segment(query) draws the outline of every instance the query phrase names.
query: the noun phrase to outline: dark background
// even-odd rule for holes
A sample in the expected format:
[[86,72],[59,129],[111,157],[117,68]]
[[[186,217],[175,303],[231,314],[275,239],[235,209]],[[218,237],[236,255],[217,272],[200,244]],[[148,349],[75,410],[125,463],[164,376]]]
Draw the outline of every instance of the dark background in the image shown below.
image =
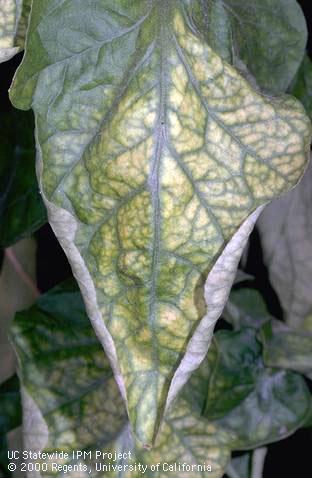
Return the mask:
[[[312,429],[301,429],[289,438],[276,443],[269,446],[269,451],[265,463],[264,478],[303,478],[310,476],[312,467],[310,455],[312,450]],[[37,270],[38,286],[41,292],[45,292],[63,280],[71,276],[71,270],[67,260],[54,235],[49,225],[45,225],[35,234],[37,241]],[[261,291],[267,303],[268,308],[272,315],[280,319],[282,318],[282,311],[277,297],[269,282],[267,270],[262,261],[261,246],[258,233],[256,229],[251,235],[249,256],[245,270],[256,278],[252,285]],[[0,102],[3,108],[9,110],[11,106],[7,94],[13,75],[22,57],[21,53],[10,61],[0,65]],[[308,52],[312,58],[312,19],[311,6],[312,0],[297,0],[304,12],[307,22],[309,31]]]

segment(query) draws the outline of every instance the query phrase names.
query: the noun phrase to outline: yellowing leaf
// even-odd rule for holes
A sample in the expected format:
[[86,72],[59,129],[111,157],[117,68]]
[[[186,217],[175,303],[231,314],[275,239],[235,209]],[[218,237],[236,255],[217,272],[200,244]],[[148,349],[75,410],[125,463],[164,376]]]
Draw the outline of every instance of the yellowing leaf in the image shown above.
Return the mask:
[[[23,109],[32,106],[36,116],[39,179],[52,226],[69,259],[84,296],[89,316],[112,364],[118,384],[126,401],[131,424],[140,442],[149,445],[154,441],[163,413],[188,377],[204,357],[210,342],[214,323],[222,311],[242,249],[261,205],[294,186],[301,176],[310,142],[310,123],[299,103],[289,96],[273,100],[258,94],[238,72],[224,61],[192,31],[179,2],[115,1],[90,3],[84,1],[61,3],[55,0],[34,0],[24,60],[15,78],[11,93],[12,103]],[[204,299],[203,286],[208,273]]]
[[29,14],[32,0],[1,0],[0,5],[0,63],[8,60],[11,58],[23,48],[26,35]]
[[15,46],[14,41],[17,25],[18,8],[21,6],[21,0],[1,0],[0,9],[0,62],[8,60],[18,52],[19,48]]

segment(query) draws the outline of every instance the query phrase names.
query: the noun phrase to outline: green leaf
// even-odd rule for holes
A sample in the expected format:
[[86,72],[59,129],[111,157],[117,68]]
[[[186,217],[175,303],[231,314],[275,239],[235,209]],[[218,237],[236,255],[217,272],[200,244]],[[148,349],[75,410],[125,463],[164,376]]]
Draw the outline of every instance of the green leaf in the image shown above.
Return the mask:
[[[111,461],[111,465],[128,466],[140,463],[148,468],[145,476],[154,477],[166,476],[160,469],[158,474],[148,469],[152,464],[163,463],[185,463],[189,466],[206,463],[212,467],[212,471],[205,473],[193,471],[192,477],[203,476],[218,478],[222,477],[230,456],[228,445],[229,437],[227,433],[191,411],[186,402],[181,399],[165,419],[155,447],[152,451],[143,451],[136,448],[128,426],[125,408],[108,362],[86,316],[81,296],[74,284],[67,282],[39,298],[37,305],[28,310],[17,314],[12,329],[13,338],[19,361],[21,378],[24,391],[23,405],[25,449],[52,452],[59,450],[70,453],[70,458],[61,462],[67,465],[77,465],[80,460],[93,470],[95,465],[95,450],[106,452],[130,452],[132,460]],[[122,472],[102,470],[99,474],[92,470],[92,476],[115,477],[136,477],[140,474],[135,471]],[[72,460],[72,452],[78,450],[92,450],[92,459]],[[49,461],[49,470],[41,476],[62,476],[61,472],[52,474]],[[177,477],[186,476],[182,471],[170,471],[170,476]],[[99,463],[108,464],[110,459],[97,459]]]
[[40,195],[35,172],[35,148],[33,135],[34,129],[33,117],[31,113],[13,111],[9,113],[1,111],[0,118],[0,182],[6,186],[0,193],[0,246],[6,247],[33,233],[47,221],[46,210]]
[[271,93],[276,94],[286,91],[297,72],[304,55],[307,39],[307,29],[304,15],[297,1],[293,0],[256,0],[248,3],[244,0],[183,0],[187,5],[191,17],[195,25],[208,41],[215,51],[227,61],[241,68],[240,60],[242,60],[254,77],[261,88]]
[[263,354],[264,362],[267,366],[284,368],[296,371],[300,373],[305,374],[312,379],[312,333],[309,334],[307,331],[301,331],[290,327],[278,321],[273,321],[266,324],[260,329],[259,338],[263,345]]
[[[242,250],[262,204],[295,185],[301,176],[310,142],[311,125],[299,103],[294,98],[284,97],[273,101],[254,91],[235,69],[226,63],[198,36],[192,33],[189,21],[181,12],[182,2],[125,1],[60,3],[56,0],[34,0],[23,63],[17,72],[10,94],[15,105],[23,109],[33,107],[36,117],[39,179],[53,229],[68,257],[85,299],[89,316],[111,362],[127,406],[132,426],[139,440],[146,445],[153,443],[164,411],[205,355],[211,339],[214,323],[220,315],[228,295]],[[208,272],[204,299],[202,288]],[[144,396],[138,401],[139,390],[144,390]]]
[[17,31],[15,41],[16,45],[20,47],[22,49],[24,49],[27,31],[28,25],[31,9],[32,0],[22,0],[22,10],[19,19]]
[[258,328],[271,319],[264,300],[259,291],[249,288],[240,288],[242,289],[232,290],[229,299],[223,312],[224,318],[233,325],[234,329],[239,329],[243,327],[247,327]]
[[22,49],[23,49],[25,40],[29,14],[30,14],[31,0],[1,0],[0,9],[0,63],[8,60],[11,58]]
[[302,377],[289,371],[263,368],[258,377],[256,389],[248,396],[244,402],[224,417],[218,420],[217,423],[226,429],[236,434],[236,438],[231,444],[231,448],[240,450],[251,449],[257,447],[283,439],[290,435],[305,424],[308,415],[309,407],[309,393],[306,385]]
[[312,195],[311,183],[312,179],[312,164],[310,163],[299,185],[292,191],[268,205],[261,215],[258,222],[265,262],[268,268],[270,281],[277,293],[283,310],[285,319],[289,326],[312,332],[312,323],[311,319],[312,305],[311,285],[312,269],[312,246],[311,239],[312,217],[311,213]]
[[254,331],[251,329],[245,329],[241,332],[231,333],[224,331],[217,332],[217,339],[213,341],[212,345],[207,356],[208,368],[211,372],[209,378],[207,390],[207,396],[204,414],[210,419],[215,419],[221,417],[238,405],[252,392],[256,384],[258,363],[260,351],[260,346],[254,338]]
[[[260,344],[256,340],[257,329],[246,328],[237,332],[227,331],[219,331],[215,334],[214,341],[219,350],[226,354],[223,360],[226,364],[220,363],[220,358],[212,346],[205,360],[197,372],[193,375],[183,391],[183,396],[197,413],[200,409],[206,417],[221,415],[221,410],[226,413],[213,420],[214,424],[233,434],[234,438],[228,443],[232,450],[243,450],[256,448],[268,443],[280,440],[288,436],[304,425],[308,419],[310,408],[310,393],[303,377],[293,372],[265,367],[262,360]],[[235,375],[241,373],[241,389]],[[218,395],[218,389],[223,390]]]
[[289,92],[300,100],[303,104],[311,120],[312,117],[312,63],[308,55],[305,55],[300,67],[295,78],[290,86]]
[[[310,403],[310,393],[302,377],[290,371],[281,370],[264,367],[261,357],[261,348],[256,346],[256,329],[244,329],[240,332],[219,331],[216,335],[216,339],[219,343],[231,341],[231,347],[240,349],[249,340],[250,349],[246,354],[245,365],[252,367],[250,373],[254,373],[255,385],[253,389],[241,403],[215,422],[228,431],[232,431],[236,436],[231,445],[232,449],[239,450],[252,449],[284,438],[293,433],[304,424],[309,413]],[[232,366],[234,372],[240,365],[239,356],[234,359]],[[230,403],[231,391],[226,394]],[[254,357],[257,350],[258,360]],[[207,406],[206,411],[210,412]]]

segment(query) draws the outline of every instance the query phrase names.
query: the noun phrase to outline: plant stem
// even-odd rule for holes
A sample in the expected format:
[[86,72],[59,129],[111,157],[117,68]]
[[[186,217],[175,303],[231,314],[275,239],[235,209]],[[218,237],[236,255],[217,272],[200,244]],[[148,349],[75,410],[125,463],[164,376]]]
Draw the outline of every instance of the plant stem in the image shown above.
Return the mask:
[[268,447],[263,447],[255,449],[252,455],[252,469],[251,478],[262,478],[263,474],[264,464],[268,449],[266,448]]
[[24,269],[23,267],[16,256],[13,247],[9,247],[5,249],[5,255],[12,265],[16,272],[19,276],[24,282],[26,286],[30,289],[36,300],[39,297],[40,293],[34,281],[33,280]]
[[227,474],[229,478],[241,478],[237,472],[236,471],[231,464],[229,464],[226,470],[226,474]]

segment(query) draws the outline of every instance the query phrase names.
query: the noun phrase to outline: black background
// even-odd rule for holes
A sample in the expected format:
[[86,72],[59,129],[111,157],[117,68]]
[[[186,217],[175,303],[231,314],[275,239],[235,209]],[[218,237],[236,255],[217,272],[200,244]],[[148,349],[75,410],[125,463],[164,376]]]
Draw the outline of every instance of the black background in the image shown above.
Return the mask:
[[[312,429],[301,429],[289,438],[276,443],[269,446],[269,451],[265,463],[264,478],[303,478],[311,476],[312,465],[310,455],[312,451]],[[71,270],[65,255],[59,245],[49,225],[44,225],[35,235],[37,239],[37,269],[38,285],[41,292],[45,292],[63,280],[71,276]],[[265,298],[268,307],[273,316],[282,319],[282,311],[275,293],[270,284],[267,271],[262,261],[261,248],[258,232],[255,230],[252,234],[250,244],[250,252],[246,270],[256,278],[252,286],[259,288]],[[13,75],[22,57],[21,53],[10,61],[0,65],[0,101],[2,108],[9,110],[11,106],[7,94]],[[312,57],[312,27],[311,0],[300,0],[299,2],[305,14],[309,30],[308,53]]]

